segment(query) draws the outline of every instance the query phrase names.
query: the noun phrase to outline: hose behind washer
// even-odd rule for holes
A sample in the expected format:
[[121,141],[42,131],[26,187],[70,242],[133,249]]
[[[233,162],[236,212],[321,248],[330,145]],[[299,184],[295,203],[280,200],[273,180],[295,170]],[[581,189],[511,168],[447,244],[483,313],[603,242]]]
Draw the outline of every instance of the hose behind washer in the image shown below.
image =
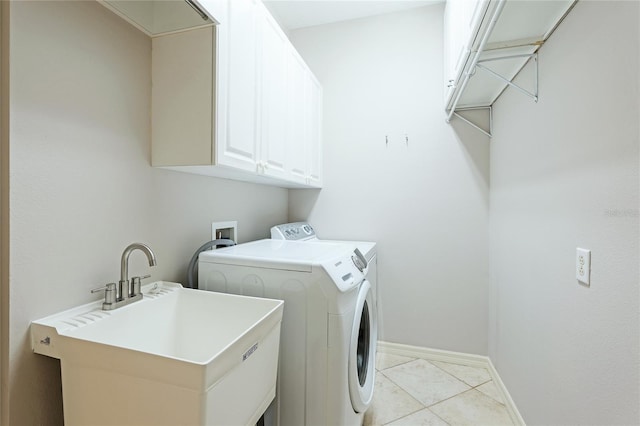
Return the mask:
[[227,239],[217,239],[208,242],[204,244],[199,248],[195,252],[190,261],[188,267],[188,287],[198,289],[197,282],[194,287],[194,276],[197,270],[199,254],[203,252],[211,249],[217,246],[222,246],[226,247],[235,245],[236,244],[233,240]]

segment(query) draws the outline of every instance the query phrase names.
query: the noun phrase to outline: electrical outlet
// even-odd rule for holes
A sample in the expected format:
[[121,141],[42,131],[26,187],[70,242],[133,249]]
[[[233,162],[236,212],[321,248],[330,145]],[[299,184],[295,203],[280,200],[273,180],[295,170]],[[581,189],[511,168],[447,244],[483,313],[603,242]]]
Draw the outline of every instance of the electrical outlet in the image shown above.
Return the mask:
[[591,254],[590,250],[578,248],[576,250],[576,279],[580,282],[588,286],[590,285],[591,259]]

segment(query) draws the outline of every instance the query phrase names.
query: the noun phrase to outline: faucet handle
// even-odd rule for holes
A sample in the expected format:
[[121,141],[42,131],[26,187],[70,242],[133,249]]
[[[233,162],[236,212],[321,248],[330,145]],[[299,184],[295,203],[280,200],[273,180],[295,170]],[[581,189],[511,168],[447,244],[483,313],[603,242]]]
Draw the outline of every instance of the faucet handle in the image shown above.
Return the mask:
[[116,283],[109,283],[105,285],[91,290],[91,293],[97,293],[95,292],[105,291],[105,297],[104,304],[112,304],[116,302]]
[[132,280],[132,290],[131,297],[137,296],[137,295],[141,293],[141,280],[146,279],[152,277],[150,276],[152,275],[148,274],[140,277],[133,277]]

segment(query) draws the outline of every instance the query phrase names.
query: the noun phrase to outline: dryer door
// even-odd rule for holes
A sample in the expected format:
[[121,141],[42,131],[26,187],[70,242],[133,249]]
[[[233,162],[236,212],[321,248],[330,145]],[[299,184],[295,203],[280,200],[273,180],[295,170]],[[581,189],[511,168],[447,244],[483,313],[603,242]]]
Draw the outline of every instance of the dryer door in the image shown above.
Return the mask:
[[369,282],[365,280],[360,286],[352,328],[349,352],[349,365],[348,372],[350,397],[354,411],[359,413],[367,410],[371,403],[374,389],[375,373],[375,359],[377,344],[377,320],[372,288]]

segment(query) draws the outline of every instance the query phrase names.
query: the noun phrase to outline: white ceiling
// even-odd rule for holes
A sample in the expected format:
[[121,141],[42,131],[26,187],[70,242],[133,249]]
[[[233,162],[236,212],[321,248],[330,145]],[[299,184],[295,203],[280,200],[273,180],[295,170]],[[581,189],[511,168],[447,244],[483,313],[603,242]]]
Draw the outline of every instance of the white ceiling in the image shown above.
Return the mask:
[[264,0],[265,4],[279,24],[288,30],[360,18],[388,13],[439,3],[445,0],[392,0],[380,1],[358,0]]

